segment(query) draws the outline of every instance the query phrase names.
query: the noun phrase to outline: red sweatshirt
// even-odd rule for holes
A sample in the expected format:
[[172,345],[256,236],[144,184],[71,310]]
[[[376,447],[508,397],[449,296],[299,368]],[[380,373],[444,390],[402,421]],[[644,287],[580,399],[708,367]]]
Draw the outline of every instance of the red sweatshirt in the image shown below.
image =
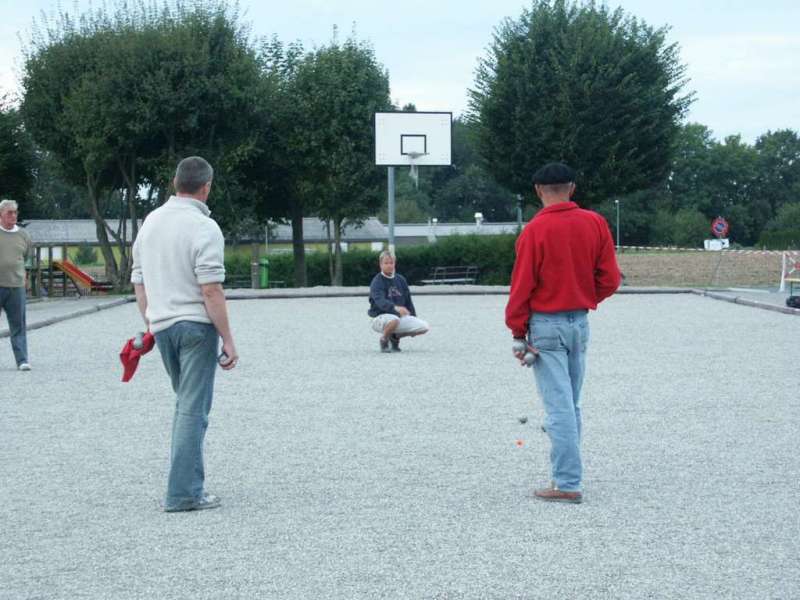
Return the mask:
[[574,202],[563,202],[542,209],[526,226],[516,242],[516,258],[512,274],[511,289],[505,315],[506,323],[514,337],[525,337],[531,312],[557,312],[584,309],[595,309],[600,302],[614,293],[619,286],[621,279],[610,231],[605,219],[597,213],[579,208]]

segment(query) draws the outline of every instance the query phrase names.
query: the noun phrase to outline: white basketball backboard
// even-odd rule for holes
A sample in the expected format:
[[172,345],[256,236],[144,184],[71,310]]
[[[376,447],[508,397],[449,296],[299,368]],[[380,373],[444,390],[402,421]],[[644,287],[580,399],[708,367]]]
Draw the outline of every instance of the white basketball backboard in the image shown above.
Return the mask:
[[425,166],[446,166],[452,163],[452,112],[376,112],[375,117],[375,128],[376,166],[404,166],[408,165]]

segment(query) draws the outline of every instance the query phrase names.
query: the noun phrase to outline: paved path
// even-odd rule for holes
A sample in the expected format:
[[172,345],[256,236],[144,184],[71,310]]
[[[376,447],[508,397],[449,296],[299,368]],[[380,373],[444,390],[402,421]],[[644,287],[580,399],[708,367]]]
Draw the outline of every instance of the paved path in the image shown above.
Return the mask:
[[586,502],[581,506],[545,504],[531,499],[532,488],[548,479],[546,437],[537,428],[542,416],[529,371],[514,365],[502,316],[504,297],[486,296],[419,296],[417,306],[434,327],[428,336],[404,342],[402,354],[380,354],[368,323],[364,298],[249,300],[230,304],[243,362],[233,373],[219,373],[206,454],[209,490],[224,496],[222,509],[194,514],[164,514],[157,509],[166,473],[172,398],[157,353],[146,356],[133,382],[122,385],[117,354],[123,341],[141,326],[133,303],[30,332],[33,372],[16,373],[7,341],[0,341],[0,527],[0,599],[365,598],[800,598],[800,520],[798,514],[800,403],[795,369],[800,322],[794,317],[688,295],[620,295],[592,315],[592,337],[585,403]]
[[[29,331],[48,326],[69,319],[79,317],[118,306],[128,302],[132,299],[127,296],[93,296],[87,297],[60,298],[28,301],[26,308],[26,318]],[[4,317],[0,321],[4,327],[0,327],[0,338],[8,337],[9,333],[7,322]]]

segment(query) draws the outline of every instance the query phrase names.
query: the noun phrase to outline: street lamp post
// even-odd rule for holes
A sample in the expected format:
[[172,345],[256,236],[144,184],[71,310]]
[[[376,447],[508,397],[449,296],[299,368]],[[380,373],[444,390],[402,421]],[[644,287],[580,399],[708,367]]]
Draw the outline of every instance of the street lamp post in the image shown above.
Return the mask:
[[616,208],[616,245],[617,251],[619,251],[620,245],[620,203],[618,199],[615,199],[614,201]]

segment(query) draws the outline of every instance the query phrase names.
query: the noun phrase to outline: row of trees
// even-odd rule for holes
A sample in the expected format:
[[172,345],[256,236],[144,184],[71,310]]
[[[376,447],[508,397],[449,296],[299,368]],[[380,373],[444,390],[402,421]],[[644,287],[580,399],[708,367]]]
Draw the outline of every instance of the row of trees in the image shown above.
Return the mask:
[[[109,277],[118,284],[128,281],[132,260],[125,240],[136,235],[140,216],[163,200],[175,160],[188,154],[205,154],[217,164],[223,206],[236,203],[237,182],[251,154],[256,135],[250,134],[251,117],[262,119],[255,100],[267,85],[259,72],[259,65],[244,44],[244,31],[233,26],[224,10],[189,9],[181,5],[159,8],[154,5],[132,4],[110,13],[103,10],[82,15],[77,21],[65,13],[36,29],[25,55],[24,94],[21,109],[27,130],[42,149],[49,153],[66,182],[83,187],[89,213],[94,218]],[[111,229],[105,220],[112,213],[120,217],[118,230]],[[119,247],[119,262],[110,248],[112,239]]]
[[0,97],[0,181],[3,187],[2,194],[11,198],[27,198],[34,183],[34,172],[33,167],[35,160],[34,149],[30,139],[26,134],[22,120],[18,110],[14,108],[6,98]]
[[[312,51],[276,40],[254,43],[234,8],[223,2],[120,3],[115,10],[100,9],[75,18],[64,12],[37,26],[26,49],[21,108],[9,113],[9,118],[23,118],[25,131],[39,150],[39,175],[59,180],[62,205],[71,206],[77,188],[84,201],[82,210],[94,218],[109,277],[120,286],[130,279],[131,257],[124,239],[136,236],[139,218],[166,199],[176,163],[184,156],[200,154],[216,166],[212,209],[221,224],[233,237],[263,230],[259,224],[268,218],[291,218],[298,248],[295,280],[304,283],[302,216],[314,213],[333,222],[332,239],[337,242],[345,220],[361,218],[378,208],[378,173],[371,162],[371,114],[390,108],[388,76],[376,60],[370,47],[353,36],[340,43],[335,32],[332,43]],[[342,277],[339,254],[332,269],[334,281]],[[119,218],[117,229],[110,228],[108,218]]]
[[[789,129],[764,133],[752,144],[744,143],[739,136],[731,136],[722,141],[715,140],[707,126],[690,123],[679,127],[666,179],[650,187],[629,193],[610,194],[593,204],[586,201],[583,179],[579,182],[578,201],[595,209],[606,217],[612,228],[616,228],[616,199],[620,204],[620,239],[625,245],[674,245],[682,247],[698,247],[711,236],[710,223],[716,216],[724,216],[731,225],[730,237],[737,245],[762,246],[781,249],[800,244],[800,135]],[[480,161],[474,133],[467,124],[457,120],[455,130],[454,167],[429,169],[421,173],[419,189],[415,189],[409,178],[398,178],[398,221],[422,222],[434,215],[441,221],[470,221],[475,212],[481,212],[489,221],[512,221],[516,219],[517,196],[494,180]],[[525,193],[524,219],[530,218],[539,205]]]
[[487,56],[480,61],[467,118],[454,127],[455,169],[433,171],[423,192],[407,188],[400,196],[401,216],[431,215],[469,219],[478,209],[491,220],[512,220],[518,193],[527,204],[526,217],[537,203],[531,196],[530,175],[539,166],[551,160],[564,160],[580,171],[578,201],[603,213],[615,228],[617,200],[620,204],[620,239],[627,244],[672,244],[695,247],[710,236],[711,219],[724,215],[731,224],[730,238],[742,245],[800,243],[800,139],[792,129],[765,133],[751,146],[735,135],[716,142],[707,126],[681,123],[693,97],[681,91],[685,87],[684,68],[678,59],[678,47],[667,42],[668,29],[654,29],[618,9],[556,0],[536,2],[517,19],[508,19],[496,31]]
[[623,243],[633,245],[672,245],[696,247],[711,236],[710,225],[713,218],[723,215],[731,225],[729,236],[734,243],[745,246],[764,246],[782,249],[800,243],[800,135],[789,129],[764,133],[752,144],[744,143],[739,136],[730,136],[721,142],[714,139],[710,130],[701,124],[688,124],[682,127],[677,138],[669,177],[659,185],[630,194],[607,199],[595,207],[613,224],[616,218],[614,199],[620,200],[620,229]]
[[469,90],[470,106],[465,119],[454,127],[454,153],[456,169],[433,172],[425,195],[414,191],[400,195],[400,216],[434,213],[437,217],[471,219],[475,210],[492,220],[513,220],[520,196],[529,208],[538,204],[532,196],[531,174],[544,163],[559,159],[576,167],[580,173],[581,202],[588,207],[608,198],[654,187],[667,179],[682,119],[693,97],[680,93],[686,81],[676,45],[667,43],[667,28],[654,29],[619,9],[612,11],[603,5],[555,0],[537,0],[516,19],[508,19],[497,28],[486,56],[479,61],[474,88]]
[[[138,219],[166,199],[175,165],[181,157],[200,153],[216,166],[213,215],[233,238],[260,232],[266,219],[291,219],[295,251],[295,283],[305,284],[301,217],[315,215],[331,222],[331,282],[341,282],[340,234],[344,224],[379,212],[385,194],[383,170],[374,167],[372,113],[391,108],[388,74],[367,44],[353,35],[312,50],[275,40],[254,40],[235,9],[224,0],[153,0],[131,4],[126,2],[74,16],[63,12],[35,25],[24,55],[23,96],[18,110],[5,105],[0,113],[0,169],[8,196],[29,197],[24,216],[90,216],[94,219],[110,279],[124,286],[132,261],[124,241],[129,230],[135,237]],[[705,127],[681,124],[692,97],[684,92],[684,69],[665,29],[654,29],[623,12],[587,1],[533,0],[530,9],[498,26],[486,56],[480,60],[467,115],[454,123],[454,166],[421,170],[419,189],[406,178],[398,178],[398,217],[409,220],[467,220],[478,210],[489,220],[514,220],[519,197],[533,211],[530,174],[544,162],[561,159],[579,168],[581,201],[611,217],[615,198],[622,203],[622,232],[627,243],[678,242],[718,213],[731,219],[734,238],[743,243],[755,243],[763,229],[782,229],[797,201],[798,136],[790,131],[764,134],[753,147],[734,137],[717,143]],[[109,228],[108,218],[119,218],[119,228]]]
[[[591,206],[606,217],[612,228],[616,228],[616,199],[620,202],[620,230],[622,243],[628,245],[670,245],[695,248],[711,236],[710,225],[715,216],[724,216],[731,224],[730,236],[734,243],[745,246],[764,246],[781,249],[800,243],[800,135],[788,129],[762,134],[753,145],[743,142],[739,136],[731,136],[720,142],[714,139],[710,130],[702,124],[690,123],[679,128],[667,179],[653,186],[630,193],[608,193],[607,197]],[[481,212],[489,221],[512,221],[516,219],[517,196],[496,182],[479,161],[476,141],[467,124],[457,120],[454,132],[462,131],[466,143],[459,151],[459,142],[454,143],[454,167],[445,169],[429,169],[421,173],[419,189],[415,189],[410,180],[398,179],[398,221],[419,222],[435,216],[442,221],[470,221],[475,212]],[[539,206],[525,194],[524,219],[529,219]],[[580,203],[588,205],[581,180],[577,197]]]

